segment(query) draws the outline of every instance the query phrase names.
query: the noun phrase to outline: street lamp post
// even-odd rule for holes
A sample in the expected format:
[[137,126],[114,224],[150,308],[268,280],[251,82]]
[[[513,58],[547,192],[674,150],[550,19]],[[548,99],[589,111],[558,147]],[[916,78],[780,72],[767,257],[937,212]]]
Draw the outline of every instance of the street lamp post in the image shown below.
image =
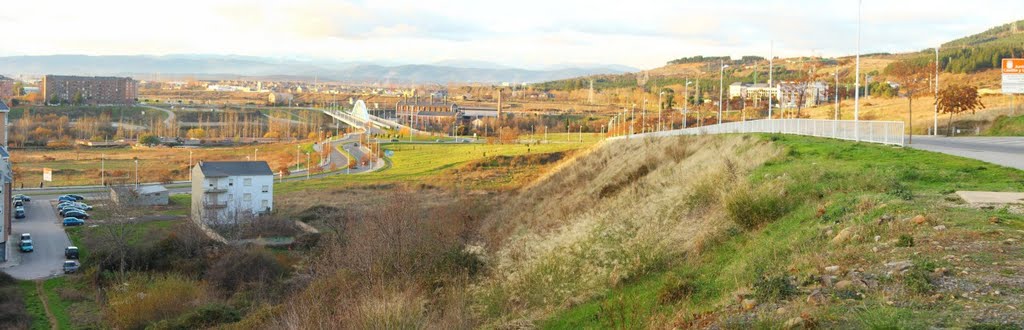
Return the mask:
[[310,153],[306,152],[307,158],[307,165],[306,169],[307,175],[307,181],[310,177],[310,172],[311,174],[310,165]]
[[659,109],[658,116],[659,114],[658,121],[658,131],[662,131],[662,113],[663,109],[662,96],[664,95],[664,91],[660,91],[659,94]]
[[[720,98],[718,116],[718,124],[721,125],[722,123],[722,113],[724,98],[724,69],[728,67],[728,65],[724,64],[724,60],[721,60],[720,77]],[[717,127],[720,131],[721,126]]]
[[140,182],[138,168],[139,170],[138,163],[138,159],[136,159],[134,160],[135,166],[136,186],[137,187],[139,186]]
[[684,129],[687,128],[688,106],[689,101],[688,94],[688,87],[691,83],[687,77],[684,87],[684,103],[683,116],[682,127],[680,128]]
[[105,186],[105,154],[101,154],[101,186]]
[[939,47],[941,46],[936,46],[935,53],[935,80],[934,93],[935,97],[934,114],[934,118],[933,131],[932,129],[933,136],[937,136],[938,124],[938,102],[939,80]]
[[188,169],[189,175],[189,181],[191,184],[192,180],[192,169],[193,155],[193,151],[191,150],[189,150],[189,171]]
[[257,161],[257,156],[258,148],[254,148],[253,161]]
[[642,110],[642,114],[641,129],[642,133],[646,133],[646,109],[647,101],[646,96],[643,101]]
[[855,94],[854,124],[855,132],[854,131],[855,141],[859,141],[859,110],[860,84],[860,65],[861,31],[861,14],[862,0],[858,0],[858,17],[857,42],[856,65]]

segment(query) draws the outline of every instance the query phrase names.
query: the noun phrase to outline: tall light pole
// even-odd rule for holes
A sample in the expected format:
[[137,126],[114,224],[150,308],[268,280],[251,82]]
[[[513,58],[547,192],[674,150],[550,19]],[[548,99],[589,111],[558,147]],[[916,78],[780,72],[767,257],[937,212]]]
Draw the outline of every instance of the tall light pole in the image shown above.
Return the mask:
[[664,93],[663,91],[659,91],[659,110],[658,115],[659,113],[658,122],[658,131],[662,131],[662,119],[663,105],[662,100]]
[[634,134],[635,118],[635,109],[636,105],[634,102],[630,111],[630,121],[629,134],[632,135]]
[[688,94],[688,87],[691,83],[687,77],[684,87],[684,99],[683,120],[681,129],[682,128],[683,129],[687,128],[688,106],[689,101]]
[[253,161],[257,161],[257,156],[258,148],[254,148]]
[[139,186],[140,182],[138,168],[138,160],[137,157],[134,161],[135,165],[136,186],[137,187]]
[[307,175],[307,181],[310,177],[310,172],[311,174],[310,165],[310,153],[306,152],[307,158],[307,165],[306,169]]
[[192,169],[193,155],[193,151],[191,150],[189,150],[189,171],[188,169],[189,175],[189,181],[191,184],[192,180]]
[[[722,123],[722,113],[724,98],[724,69],[729,65],[724,64],[724,60],[721,60],[720,77],[720,98],[718,116],[718,124],[721,125]],[[721,129],[720,125],[718,129]]]
[[298,145],[296,147],[296,153],[295,160],[296,170],[300,169],[299,168],[299,155],[301,147],[302,146]]
[[935,78],[934,95],[935,99],[934,110],[934,121],[932,133],[933,136],[937,136],[938,124],[938,102],[939,80],[939,50],[940,46],[936,46],[935,53]]
[[859,142],[859,111],[860,81],[860,69],[861,35],[861,12],[862,0],[858,0],[858,16],[857,41],[856,64],[855,94],[854,124],[855,130],[854,134],[855,140]]
[[105,154],[101,154],[101,186],[105,186]]
[[642,123],[641,121],[642,126],[641,127],[642,133],[646,133],[646,106],[648,102],[648,101],[645,96],[643,101],[642,110]]
[[769,66],[769,86],[770,95],[769,93],[768,112],[768,119],[770,120],[772,119],[773,105],[773,99],[776,93],[771,93],[775,88],[773,81],[773,53],[774,43],[772,40],[770,43]]

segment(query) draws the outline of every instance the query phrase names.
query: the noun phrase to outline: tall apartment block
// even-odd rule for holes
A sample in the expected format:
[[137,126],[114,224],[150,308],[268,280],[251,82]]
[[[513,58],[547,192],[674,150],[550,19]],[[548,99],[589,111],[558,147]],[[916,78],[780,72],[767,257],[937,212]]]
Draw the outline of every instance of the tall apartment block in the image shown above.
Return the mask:
[[95,77],[73,76],[45,75],[40,87],[43,98],[49,104],[81,102],[85,104],[98,105],[123,105],[134,104],[137,98],[138,84],[134,79],[127,77]]

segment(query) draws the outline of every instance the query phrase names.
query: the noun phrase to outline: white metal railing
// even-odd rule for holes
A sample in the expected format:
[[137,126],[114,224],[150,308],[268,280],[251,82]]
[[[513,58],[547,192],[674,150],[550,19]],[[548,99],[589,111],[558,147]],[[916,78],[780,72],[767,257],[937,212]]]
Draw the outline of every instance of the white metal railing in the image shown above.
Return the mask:
[[904,146],[904,123],[897,121],[871,121],[800,119],[762,119],[749,121],[733,122],[690,128],[630,135],[626,134],[609,138],[610,140],[625,139],[636,137],[660,137],[686,135],[721,134],[736,133],[774,133],[802,135],[900,146]]

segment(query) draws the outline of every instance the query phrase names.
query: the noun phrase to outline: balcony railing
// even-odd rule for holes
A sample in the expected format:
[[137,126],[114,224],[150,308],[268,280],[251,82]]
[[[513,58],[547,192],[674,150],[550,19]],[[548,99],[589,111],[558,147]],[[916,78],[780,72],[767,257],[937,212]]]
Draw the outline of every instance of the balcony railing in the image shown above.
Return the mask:
[[208,203],[204,203],[204,207],[208,209],[222,209],[227,207],[227,203],[225,203],[206,202]]
[[208,194],[214,194],[223,193],[227,192],[227,189],[223,188],[208,188],[210,189],[206,189],[204,192]]

